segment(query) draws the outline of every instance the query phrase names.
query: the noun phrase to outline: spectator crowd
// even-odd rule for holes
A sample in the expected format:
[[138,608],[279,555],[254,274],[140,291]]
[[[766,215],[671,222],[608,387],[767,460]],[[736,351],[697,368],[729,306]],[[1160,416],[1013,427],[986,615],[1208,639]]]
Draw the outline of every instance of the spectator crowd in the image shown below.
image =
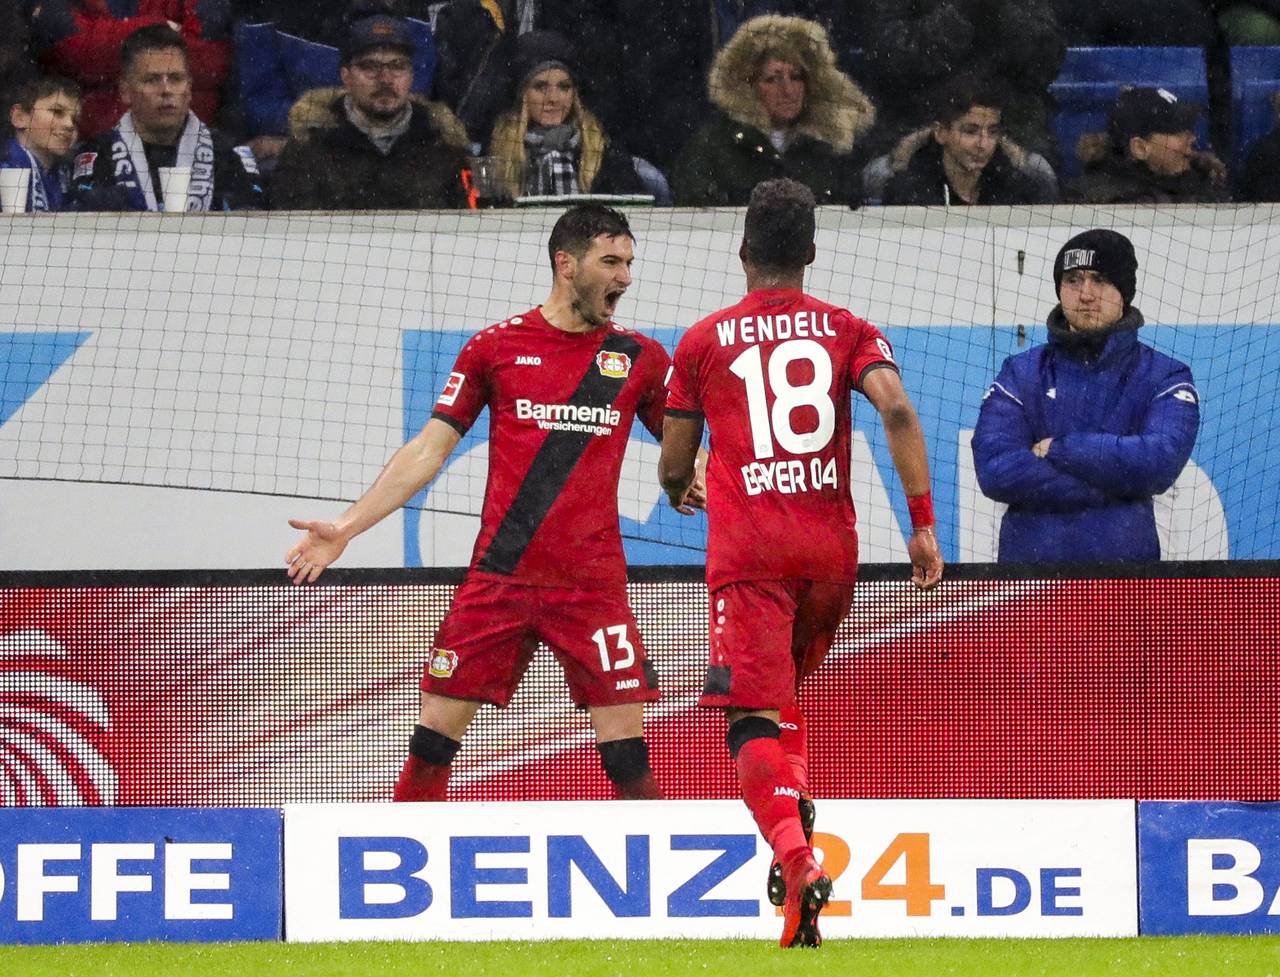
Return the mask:
[[481,200],[592,194],[652,196],[658,205],[743,206],[757,182],[785,175],[808,185],[820,204],[930,205],[1280,201],[1280,131],[1261,139],[1236,174],[1198,134],[1223,131],[1208,105],[1191,104],[1164,88],[1122,87],[1104,126],[1069,146],[1058,143],[1052,85],[1069,47],[1183,45],[1221,52],[1225,45],[1280,45],[1280,0],[1077,3],[1057,0],[730,0],[695,6],[675,0],[602,0],[589,4],[542,0],[14,0],[0,14],[0,74],[10,128],[0,167],[28,169],[27,210],[156,210],[181,205],[181,190],[166,203],[160,184],[170,170],[187,173],[185,209],[424,209],[474,206]]

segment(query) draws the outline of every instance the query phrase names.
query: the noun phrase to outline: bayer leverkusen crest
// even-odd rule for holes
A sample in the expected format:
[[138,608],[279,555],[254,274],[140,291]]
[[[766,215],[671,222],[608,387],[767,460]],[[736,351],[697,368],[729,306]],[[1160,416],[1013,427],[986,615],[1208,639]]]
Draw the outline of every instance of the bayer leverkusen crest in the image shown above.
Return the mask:
[[601,374],[607,377],[618,379],[628,377],[631,367],[631,357],[624,353],[602,350],[597,354],[596,362]]
[[432,677],[444,679],[452,676],[458,664],[458,655],[451,650],[435,648],[429,666],[429,672]]

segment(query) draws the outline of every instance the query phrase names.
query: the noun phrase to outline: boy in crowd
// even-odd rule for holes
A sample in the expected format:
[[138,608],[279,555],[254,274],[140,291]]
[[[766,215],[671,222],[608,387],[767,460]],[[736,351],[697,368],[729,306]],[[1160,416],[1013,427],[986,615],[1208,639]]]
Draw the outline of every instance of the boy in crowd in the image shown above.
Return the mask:
[[78,139],[78,124],[81,108],[80,90],[74,82],[58,77],[36,78],[22,86],[10,111],[10,119],[15,135],[7,141],[0,169],[28,169],[31,174],[25,212],[50,212],[62,209],[67,187],[68,171],[64,165]]
[[882,199],[886,205],[1011,205],[1053,203],[1057,198],[1055,181],[1046,163],[1039,171],[1031,165],[1036,158],[1005,136],[1002,123],[1004,96],[993,84],[971,76],[960,76],[941,92],[930,128],[906,136],[889,156],[891,176]]

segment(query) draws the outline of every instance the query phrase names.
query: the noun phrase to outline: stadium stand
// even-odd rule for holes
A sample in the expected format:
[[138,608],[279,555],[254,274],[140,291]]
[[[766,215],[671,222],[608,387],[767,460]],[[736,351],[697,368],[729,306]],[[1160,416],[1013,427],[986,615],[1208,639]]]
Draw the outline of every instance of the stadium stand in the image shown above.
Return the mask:
[[[1109,111],[1122,86],[1164,87],[1181,99],[1207,105],[1209,92],[1204,50],[1196,47],[1109,47],[1105,48],[1069,48],[1060,74],[1049,88],[1059,107],[1054,126],[1064,155],[1059,177],[1066,181],[1079,175],[1082,167],[1074,149],[1081,135],[1106,129]],[[1203,123],[1197,135],[1203,140],[1208,136],[1208,123]]]
[[1231,160],[1232,173],[1239,174],[1251,149],[1258,140],[1272,129],[1275,120],[1271,97],[1280,87],[1280,47],[1265,46],[1261,47],[1232,47],[1230,51],[1233,138]]

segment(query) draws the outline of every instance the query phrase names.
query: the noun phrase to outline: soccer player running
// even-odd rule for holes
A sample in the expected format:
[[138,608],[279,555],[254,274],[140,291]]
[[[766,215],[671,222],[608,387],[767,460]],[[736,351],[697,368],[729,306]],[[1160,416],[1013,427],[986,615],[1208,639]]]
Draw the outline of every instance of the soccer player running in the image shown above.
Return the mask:
[[749,294],[741,301],[700,321],[679,341],[669,386],[659,475],[673,505],[686,506],[705,420],[712,439],[706,486],[709,533],[706,570],[710,604],[710,663],[700,704],[726,710],[728,748],[734,758],[745,802],[774,853],[769,899],[785,908],[781,946],[820,946],[818,916],[831,894],[831,878],[816,861],[811,847],[813,809],[808,781],[804,721],[797,704],[798,684],[821,664],[852,601],[857,565],[857,538],[850,486],[851,390],[861,391],[879,412],[894,463],[908,497],[914,531],[908,544],[915,585],[926,590],[940,581],[943,563],[934,533],[928,466],[921,426],[899,376],[890,345],[875,326],[803,292],[804,268],[815,259],[815,199],[807,186],[780,178],[758,184],[751,195],[740,252]]
[[[435,637],[433,655],[424,672],[419,719],[393,796],[397,801],[444,800],[452,761],[466,730],[482,703],[505,706],[522,677],[539,640],[549,645],[564,670],[574,703],[588,709],[605,771],[619,798],[660,798],[643,737],[643,704],[658,697],[657,685],[626,598],[626,575],[616,495],[625,450],[634,416],[660,439],[669,357],[659,342],[611,323],[616,306],[630,284],[635,239],[623,214],[597,204],[583,204],[566,210],[552,229],[548,246],[554,277],[551,293],[544,305],[479,331],[462,349],[431,417],[420,433],[398,450],[366,493],[334,522],[289,520],[307,535],[287,553],[288,573],[295,583],[312,582],[341,555],[350,540],[405,504],[432,480],[485,405],[490,409],[490,463],[481,523],[469,571]],[[703,502],[697,487],[681,511],[688,515]]]

